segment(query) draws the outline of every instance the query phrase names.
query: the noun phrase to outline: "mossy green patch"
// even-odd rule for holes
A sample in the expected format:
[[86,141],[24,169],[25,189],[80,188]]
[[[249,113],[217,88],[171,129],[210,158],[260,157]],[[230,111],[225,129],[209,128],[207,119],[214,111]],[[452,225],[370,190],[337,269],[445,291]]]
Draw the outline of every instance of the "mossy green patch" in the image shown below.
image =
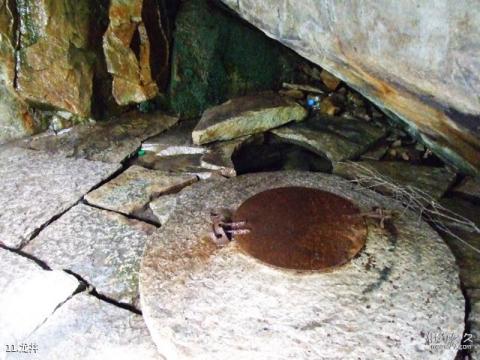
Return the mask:
[[239,96],[258,91],[279,88],[284,81],[293,81],[296,65],[304,60],[282,45],[270,39],[260,31],[206,0],[191,0],[183,3],[177,15],[172,57],[172,73],[168,94],[172,110],[184,117],[194,117],[199,115],[208,107],[222,102],[232,97]]

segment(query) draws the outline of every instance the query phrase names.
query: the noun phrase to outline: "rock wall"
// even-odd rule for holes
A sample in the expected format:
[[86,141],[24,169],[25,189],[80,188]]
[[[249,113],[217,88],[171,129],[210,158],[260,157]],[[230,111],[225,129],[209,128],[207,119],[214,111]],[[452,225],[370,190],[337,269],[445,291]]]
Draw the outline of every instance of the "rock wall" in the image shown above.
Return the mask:
[[303,56],[339,77],[392,115],[401,119],[440,155],[468,172],[478,172],[480,168],[480,70],[480,12],[477,0],[455,1],[451,0],[394,2],[386,0],[347,1],[321,0],[222,0],[242,17]]

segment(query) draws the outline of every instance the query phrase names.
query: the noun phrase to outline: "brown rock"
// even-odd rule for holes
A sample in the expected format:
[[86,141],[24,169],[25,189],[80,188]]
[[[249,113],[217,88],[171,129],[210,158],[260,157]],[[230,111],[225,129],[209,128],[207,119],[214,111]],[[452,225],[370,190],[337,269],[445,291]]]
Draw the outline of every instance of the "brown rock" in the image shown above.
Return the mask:
[[328,115],[333,116],[337,114],[340,111],[340,107],[336,106],[330,97],[325,97],[320,103],[320,112]]
[[320,75],[321,79],[328,89],[335,91],[341,82],[341,80],[336,77],[332,74],[325,70],[323,70]]
[[[143,102],[158,95],[159,90],[153,74],[151,61],[154,44],[150,41],[151,35],[147,30],[147,20],[143,19],[144,14],[142,10],[146,5],[143,0],[124,1],[118,0],[112,0],[109,11],[110,23],[103,39],[103,44],[108,70],[113,76],[113,95],[117,103],[121,105]],[[160,30],[155,42],[167,42],[165,34],[161,29],[160,11],[158,5],[148,2],[148,12],[156,16],[156,27]],[[139,48],[135,54],[133,43],[135,35],[138,35]],[[164,53],[157,56],[164,59],[166,54]]]
[[66,110],[77,115],[86,116],[90,114],[93,72],[92,67],[92,55],[89,51],[88,44],[90,13],[88,2],[84,1],[67,0],[63,1],[37,0],[34,4],[30,2],[22,2],[17,5],[20,13],[20,34],[17,70],[17,90],[21,96],[31,102],[45,104]]

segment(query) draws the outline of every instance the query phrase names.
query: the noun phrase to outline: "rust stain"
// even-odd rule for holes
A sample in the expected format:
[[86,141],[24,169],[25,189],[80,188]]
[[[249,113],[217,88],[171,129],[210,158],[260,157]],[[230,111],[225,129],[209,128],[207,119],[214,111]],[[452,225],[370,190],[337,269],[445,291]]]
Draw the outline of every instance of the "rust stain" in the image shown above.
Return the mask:
[[355,55],[345,50],[338,38],[335,43],[337,51],[349,62],[337,63],[331,61],[330,66],[342,74],[349,84],[378,100],[384,107],[414,123],[420,132],[432,138],[441,146],[449,148],[459,155],[471,165],[473,171],[480,172],[480,142],[477,136],[467,131],[462,131],[453,119],[446,114],[444,110],[430,105],[419,98],[420,94],[416,94],[408,90],[390,83],[379,78],[356,62]]
[[311,188],[297,187],[284,187],[269,190],[259,193],[248,199],[238,208],[234,215],[233,220],[239,222],[244,221],[250,232],[233,235],[241,250],[265,263],[282,268],[298,270],[329,270],[346,263],[354,257],[364,246],[367,235],[367,229],[364,219],[359,215],[360,211],[351,201],[331,193]]

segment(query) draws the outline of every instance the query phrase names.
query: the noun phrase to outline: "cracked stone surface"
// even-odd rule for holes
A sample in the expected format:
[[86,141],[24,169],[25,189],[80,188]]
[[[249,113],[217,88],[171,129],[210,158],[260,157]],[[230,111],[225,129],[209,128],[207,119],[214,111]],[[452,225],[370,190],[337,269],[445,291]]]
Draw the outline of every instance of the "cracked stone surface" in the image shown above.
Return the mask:
[[45,133],[20,142],[21,145],[37,150],[42,150],[50,153],[61,154],[68,157],[83,158],[111,163],[119,163],[125,159],[141,146],[142,141],[167,129],[177,122],[178,118],[156,112],[148,114],[133,112],[111,120],[89,125],[78,126],[59,133]]
[[[78,360],[87,359],[98,360],[121,359],[134,359],[159,360],[163,359],[157,352],[141,316],[98,299],[83,292],[73,297],[64,304],[41,326],[25,341],[38,344],[38,350],[37,354],[39,359],[60,360]],[[25,354],[13,354],[6,359],[26,359]]]
[[154,231],[155,227],[140,221],[130,219],[120,214],[80,204],[70,210],[56,221],[50,225],[25,247],[24,251],[45,262],[50,268],[59,269],[67,269],[80,276],[95,288],[97,292],[117,301],[137,306],[138,297],[138,274],[141,256],[147,237]]
[[162,194],[176,192],[189,185],[197,181],[197,176],[189,174],[174,174],[147,169],[139,166],[133,165],[114,179],[86,195],[85,198],[89,203],[99,207],[119,212],[128,215],[137,214],[143,210],[151,200]]
[[42,152],[8,146],[0,147],[0,161],[2,165],[0,169],[0,202],[2,209],[0,216],[0,232],[2,236],[0,240],[5,245],[12,248],[19,248],[30,240],[31,236],[43,225],[75,204],[81,197],[95,186],[119,169],[119,165],[90,161],[82,159],[70,159]]
[[438,328],[461,337],[464,327],[464,299],[459,286],[458,272],[454,258],[447,246],[433,229],[409,212],[394,221],[394,229],[381,229],[376,222],[368,222],[369,233],[365,249],[349,263],[335,271],[323,273],[303,273],[272,268],[242,253],[234,242],[220,249],[209,240],[209,212],[211,208],[235,208],[252,195],[269,188],[294,185],[311,187],[329,191],[352,200],[364,211],[376,206],[400,211],[400,205],[372,191],[362,190],[335,176],[302,172],[277,172],[241,176],[221,182],[200,182],[180,192],[176,207],[167,223],[149,239],[142,262],[140,281],[142,308],[145,320],[160,353],[169,358],[223,359],[228,358],[295,359],[320,358],[361,358],[454,359],[455,349],[430,350],[421,334]]
[[356,119],[347,119],[327,116],[325,115],[317,115],[317,117],[311,118],[300,123],[288,125],[272,130],[273,134],[287,141],[303,147],[319,155],[327,158],[333,162],[351,159],[360,155],[364,152],[374,143],[385,136],[386,132],[384,128],[378,127],[363,121]]
[[76,278],[62,271],[52,271],[44,270],[31,260],[7,250],[0,248],[0,344],[3,348],[0,358],[5,354],[5,344],[15,344],[23,340],[52,314],[56,307],[69,298],[80,285]]
[[262,132],[282,125],[291,121],[302,121],[307,115],[307,110],[293,100],[285,98],[271,92],[264,93],[235,98],[224,103],[206,110],[192,133],[192,139],[195,144],[203,144],[221,140],[228,140],[243,136]]
[[[373,174],[377,173],[384,177],[389,179],[396,184],[405,187],[413,187],[422,191],[435,199],[439,199],[448,189],[457,175],[443,167],[436,167],[416,165],[397,161],[372,161],[366,160],[364,161],[335,163],[333,169],[333,173],[348,179],[359,179],[364,186],[371,186],[374,182],[365,177],[371,178]],[[388,193],[389,189],[381,186],[375,186],[376,190],[383,193]]]

